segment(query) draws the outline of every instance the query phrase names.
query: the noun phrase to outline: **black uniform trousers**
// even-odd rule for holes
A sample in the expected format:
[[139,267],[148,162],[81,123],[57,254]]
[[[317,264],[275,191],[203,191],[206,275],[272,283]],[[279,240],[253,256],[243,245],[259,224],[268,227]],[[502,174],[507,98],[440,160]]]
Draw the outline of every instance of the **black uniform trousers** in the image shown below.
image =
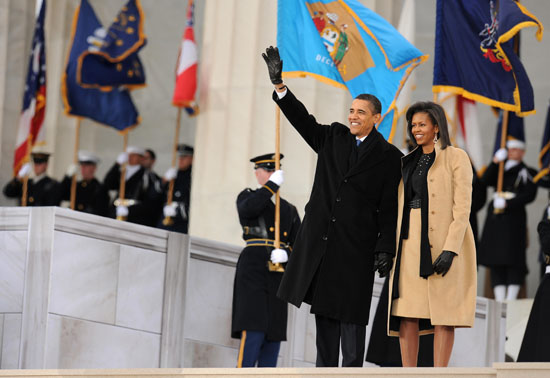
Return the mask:
[[339,350],[341,345],[343,358],[342,367],[362,367],[365,353],[365,348],[366,326],[348,323],[315,314],[316,326],[316,342],[317,352],[316,367],[338,367],[339,359]]

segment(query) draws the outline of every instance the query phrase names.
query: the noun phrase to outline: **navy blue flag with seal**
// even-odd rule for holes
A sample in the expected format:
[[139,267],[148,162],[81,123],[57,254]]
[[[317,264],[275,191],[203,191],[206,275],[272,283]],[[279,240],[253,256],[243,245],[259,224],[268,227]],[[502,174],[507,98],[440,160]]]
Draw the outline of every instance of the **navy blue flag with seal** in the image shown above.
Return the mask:
[[85,88],[109,88],[113,86],[125,85],[129,90],[145,86],[145,75],[143,67],[138,55],[139,50],[146,45],[146,37],[144,33],[144,14],[139,0],[129,0],[121,10],[108,30],[102,28],[95,30],[93,35],[88,37],[89,47],[87,51],[83,52],[78,59],[77,82]]
[[543,27],[539,20],[523,6],[514,0],[437,0],[435,54],[433,88],[433,92],[453,92],[469,99],[514,112],[521,116],[529,115],[535,112],[533,90],[526,72],[518,56],[514,51],[514,36],[523,28],[533,26],[537,28],[536,36],[538,40],[542,39]]
[[78,62],[81,55],[86,51],[97,49],[92,37],[96,35],[98,30],[103,29],[88,0],[81,0],[80,6],[76,9],[73,21],[72,32],[72,42],[67,61],[65,72],[62,79],[62,94],[66,115],[89,118],[95,121],[114,128],[120,131],[126,131],[138,124],[140,120],[137,110],[133,103],[128,89],[124,87],[96,88],[86,88],[77,82]]

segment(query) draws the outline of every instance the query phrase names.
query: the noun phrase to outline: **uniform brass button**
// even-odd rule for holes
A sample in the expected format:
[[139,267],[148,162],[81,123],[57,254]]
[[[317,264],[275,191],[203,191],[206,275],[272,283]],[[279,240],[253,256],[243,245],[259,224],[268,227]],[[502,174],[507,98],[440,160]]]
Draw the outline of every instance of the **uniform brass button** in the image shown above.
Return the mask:
[[29,202],[34,202],[34,198],[31,196],[30,198],[29,196],[29,200],[28,198]]
[[81,185],[83,186],[81,187],[86,187],[87,185],[87,184],[84,180]]
[[325,241],[329,240],[327,239],[329,238],[325,235],[321,238]]
[[274,227],[270,227],[269,230],[271,232],[275,231],[274,230]]
[[289,234],[285,231],[283,234],[284,237],[285,235],[285,237]]
[[83,210],[84,209],[84,205],[82,204],[78,204],[78,208],[79,210]]

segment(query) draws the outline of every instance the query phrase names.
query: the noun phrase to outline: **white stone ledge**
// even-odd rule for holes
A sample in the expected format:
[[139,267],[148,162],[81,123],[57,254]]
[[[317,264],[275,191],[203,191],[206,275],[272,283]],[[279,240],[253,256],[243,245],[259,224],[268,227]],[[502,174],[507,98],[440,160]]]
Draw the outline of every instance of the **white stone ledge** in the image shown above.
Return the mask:
[[235,267],[240,253],[244,246],[237,246],[232,244],[191,236],[190,256],[194,259],[212,262],[224,265]]

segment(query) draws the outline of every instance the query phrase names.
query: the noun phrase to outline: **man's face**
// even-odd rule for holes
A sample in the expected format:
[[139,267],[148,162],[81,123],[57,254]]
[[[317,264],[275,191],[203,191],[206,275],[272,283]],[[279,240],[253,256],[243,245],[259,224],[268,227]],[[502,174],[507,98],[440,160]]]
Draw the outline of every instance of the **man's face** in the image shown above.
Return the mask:
[[130,153],[128,157],[128,164],[131,165],[139,165],[143,159],[143,156],[135,153]]
[[517,148],[509,148],[508,151],[508,159],[512,160],[521,161],[523,159],[525,152],[523,149]]
[[257,179],[258,184],[262,186],[266,184],[270,177],[273,172],[274,171],[269,171],[262,168],[256,168],[255,171],[255,175]]
[[379,114],[373,114],[372,106],[368,100],[354,99],[350,108],[348,117],[350,132],[357,137],[361,138],[369,134],[372,129],[373,129],[374,125],[380,121],[381,115]]
[[38,176],[46,172],[48,165],[48,163],[46,162],[34,162],[33,166],[35,175]]
[[153,166],[155,162],[155,160],[148,151],[146,151],[142,159],[142,163],[141,163],[144,168],[148,170],[152,169]]
[[80,165],[82,178],[85,180],[89,180],[93,179],[95,174],[96,168],[96,164],[85,162],[87,163],[81,163]]
[[190,168],[193,162],[193,155],[186,155],[182,156],[179,156],[178,163],[178,170],[184,171]]

